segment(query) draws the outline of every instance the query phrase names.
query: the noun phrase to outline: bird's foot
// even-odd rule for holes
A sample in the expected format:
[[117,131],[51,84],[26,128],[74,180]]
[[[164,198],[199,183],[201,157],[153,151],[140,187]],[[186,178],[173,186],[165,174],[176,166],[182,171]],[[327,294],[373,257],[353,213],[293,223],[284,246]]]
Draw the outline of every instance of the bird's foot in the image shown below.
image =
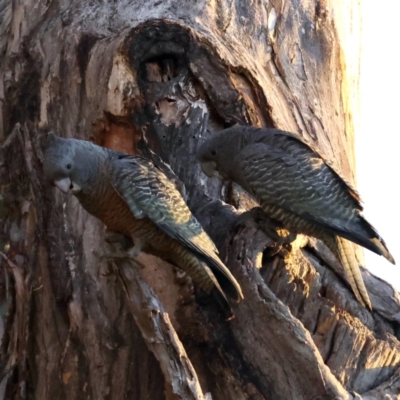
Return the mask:
[[133,244],[132,240],[128,237],[122,234],[115,232],[107,230],[106,229],[104,239],[107,244],[118,247],[122,250],[128,251],[131,247],[132,248]]
[[142,246],[139,244],[135,244],[127,253],[129,259],[134,260],[138,263],[138,259],[137,261],[138,256],[142,253],[142,249],[141,251]]
[[132,247],[133,242],[130,238],[124,235],[114,232],[108,231],[107,229],[105,236],[105,241],[109,246],[109,248],[106,253],[101,256],[110,260],[120,259],[118,260],[127,260],[131,261],[142,268],[146,268],[138,259],[139,254],[142,252],[142,244],[140,241],[136,241]]

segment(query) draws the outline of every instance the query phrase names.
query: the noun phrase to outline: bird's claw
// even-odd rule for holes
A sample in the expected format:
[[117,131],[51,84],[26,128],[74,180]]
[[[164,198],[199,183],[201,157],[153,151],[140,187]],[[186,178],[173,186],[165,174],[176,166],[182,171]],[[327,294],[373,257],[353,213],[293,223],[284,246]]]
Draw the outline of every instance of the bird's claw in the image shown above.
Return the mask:
[[126,251],[131,248],[133,244],[132,240],[128,237],[122,234],[115,232],[107,230],[106,229],[104,239],[107,244],[114,246],[118,246]]
[[146,268],[138,259],[138,257],[141,252],[141,243],[133,244],[132,240],[128,237],[124,235],[119,233],[106,230],[105,237],[105,241],[108,245],[109,249],[99,257],[103,258],[107,258],[109,260],[128,260],[132,262],[142,268]]

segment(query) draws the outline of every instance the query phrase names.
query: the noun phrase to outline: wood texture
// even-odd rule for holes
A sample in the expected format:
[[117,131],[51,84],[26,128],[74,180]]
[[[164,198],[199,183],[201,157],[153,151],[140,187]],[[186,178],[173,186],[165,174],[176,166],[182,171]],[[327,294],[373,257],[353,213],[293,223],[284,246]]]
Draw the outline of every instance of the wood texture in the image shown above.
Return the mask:
[[[228,0],[204,1],[107,1],[103,2],[0,0],[0,186],[0,246],[3,252],[0,277],[1,331],[0,393],[6,399],[202,399],[353,399],[360,393],[365,399],[398,398],[400,297],[390,285],[363,271],[374,310],[371,314],[355,300],[336,261],[322,244],[301,236],[290,246],[279,250],[254,220],[238,223],[238,215],[255,205],[236,185],[204,177],[194,156],[198,144],[213,132],[236,123],[271,126],[296,132],[312,140],[327,157],[333,158],[344,175],[354,181],[353,126],[354,97],[358,87],[353,65],[347,67],[340,43],[346,36],[335,29],[347,8],[322,1],[286,2]],[[145,270],[107,262],[103,225],[82,210],[76,199],[60,194],[42,179],[39,134],[52,129],[63,136],[85,138],[107,147],[151,157],[185,193],[189,206],[215,241],[243,289],[246,299],[235,308],[236,319],[225,322],[211,299],[198,294],[187,276],[158,258],[144,256]],[[351,8],[352,22],[357,27],[357,4],[345,2]]]

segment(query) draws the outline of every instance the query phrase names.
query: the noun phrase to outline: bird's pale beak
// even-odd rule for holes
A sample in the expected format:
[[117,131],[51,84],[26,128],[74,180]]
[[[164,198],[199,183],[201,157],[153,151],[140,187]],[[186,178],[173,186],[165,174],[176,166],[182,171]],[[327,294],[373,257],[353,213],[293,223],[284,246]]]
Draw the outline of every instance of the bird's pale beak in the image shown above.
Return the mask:
[[67,177],[56,181],[54,182],[55,186],[63,192],[66,193],[68,193],[71,187],[71,182],[70,178]]
[[55,186],[63,192],[66,193],[70,192],[74,194],[76,194],[80,192],[81,191],[81,187],[74,182],[73,182],[67,177],[54,182]]
[[202,162],[201,165],[202,170],[206,176],[207,175],[209,177],[213,177],[215,173],[217,165],[215,161],[209,161],[207,162]]

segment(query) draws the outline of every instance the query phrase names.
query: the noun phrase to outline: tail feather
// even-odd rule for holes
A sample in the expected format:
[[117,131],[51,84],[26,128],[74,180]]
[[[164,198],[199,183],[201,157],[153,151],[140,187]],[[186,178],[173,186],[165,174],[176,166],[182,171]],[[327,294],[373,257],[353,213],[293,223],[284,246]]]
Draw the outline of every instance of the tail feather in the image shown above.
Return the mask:
[[359,266],[349,241],[340,237],[336,237],[336,242],[338,249],[338,256],[343,266],[345,273],[347,279],[357,299],[360,303],[365,305],[368,309],[372,310],[372,307],[368,293],[363,280]]
[[378,232],[369,222],[363,215],[359,215],[359,221],[364,228],[364,234],[366,231],[367,235],[363,234],[357,237],[355,241],[351,236],[346,238],[368,249],[375,253],[384,257],[391,263],[395,266],[395,261],[393,257],[390,253],[385,242],[380,236]]
[[358,301],[369,309],[372,310],[371,302],[362,277],[358,263],[350,243],[347,239],[327,233],[321,238],[330,249],[341,264],[342,264],[346,278],[351,287],[354,294]]
[[211,292],[213,296],[219,305],[224,314],[226,320],[231,320],[234,316],[234,314],[232,310],[228,300],[226,297],[224,292],[216,278],[210,268],[204,263],[203,266],[205,270],[206,270],[208,274],[210,279],[212,280],[214,284],[214,288]]
[[211,267],[213,275],[215,276],[223,290],[225,294],[226,294],[235,301],[238,302],[244,298],[240,285],[220,259],[217,256],[213,258],[209,257],[207,259],[203,258],[204,261]]
[[181,247],[179,252],[174,253],[175,258],[172,260],[174,264],[186,272],[191,277],[194,282],[201,290],[215,298],[226,316],[229,320],[233,315],[229,302],[226,296],[226,292],[224,291],[223,286],[214,272],[207,264],[204,260],[200,259],[197,255],[185,247]]

